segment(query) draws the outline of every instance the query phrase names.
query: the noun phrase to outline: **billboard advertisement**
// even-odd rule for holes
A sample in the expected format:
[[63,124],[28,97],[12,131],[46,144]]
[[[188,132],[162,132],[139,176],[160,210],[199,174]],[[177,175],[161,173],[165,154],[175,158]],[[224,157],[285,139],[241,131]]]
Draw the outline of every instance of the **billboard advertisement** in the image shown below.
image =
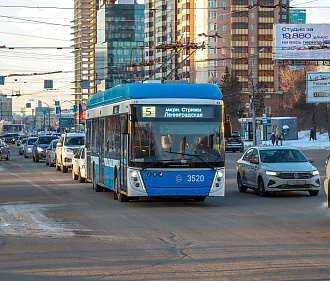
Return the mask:
[[75,125],[74,118],[68,117],[64,117],[66,118],[60,118],[60,123],[61,127],[74,127]]
[[86,104],[82,103],[80,104],[79,105],[79,124],[85,124],[86,120]]
[[309,103],[330,103],[330,72],[307,72],[306,77],[306,102]]
[[[274,29],[275,57],[276,60],[323,60],[330,57],[330,24],[276,24]],[[321,49],[322,46],[327,48]]]

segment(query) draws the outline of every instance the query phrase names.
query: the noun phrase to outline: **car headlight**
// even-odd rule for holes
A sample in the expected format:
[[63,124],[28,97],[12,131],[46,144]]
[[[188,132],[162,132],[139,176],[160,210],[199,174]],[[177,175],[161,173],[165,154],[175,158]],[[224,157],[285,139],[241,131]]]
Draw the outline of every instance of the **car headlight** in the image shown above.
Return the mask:
[[279,174],[279,172],[273,171],[266,171],[265,174],[269,176],[278,176]]
[[32,149],[30,147],[26,150],[31,151]]
[[66,153],[73,153],[73,150],[67,148],[65,149]]
[[317,170],[312,171],[311,173],[313,176],[318,175],[319,175],[319,171]]
[[43,152],[43,148],[39,147],[37,147],[37,151],[39,152]]

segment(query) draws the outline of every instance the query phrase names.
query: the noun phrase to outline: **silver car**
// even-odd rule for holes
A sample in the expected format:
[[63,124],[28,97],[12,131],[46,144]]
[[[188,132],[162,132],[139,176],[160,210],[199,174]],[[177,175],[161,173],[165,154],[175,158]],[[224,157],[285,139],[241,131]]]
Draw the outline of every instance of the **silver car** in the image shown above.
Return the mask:
[[10,151],[9,147],[6,142],[2,141],[0,141],[0,160],[4,159],[9,160],[10,156]]
[[39,138],[35,137],[29,137],[26,142],[25,144],[24,153],[24,157],[27,158],[28,158],[28,157],[33,155],[33,145],[34,147],[36,140]]
[[51,167],[55,166],[55,158],[56,146],[59,140],[60,139],[53,139],[47,148],[46,151],[45,163]]
[[262,198],[270,192],[287,191],[308,191],[311,196],[317,196],[320,189],[320,182],[319,171],[309,163],[314,161],[314,159],[307,159],[298,149],[291,147],[281,147],[277,148],[271,147],[253,147],[247,150],[240,159],[236,162],[237,180],[238,188],[240,192],[246,192],[248,188],[256,190]]

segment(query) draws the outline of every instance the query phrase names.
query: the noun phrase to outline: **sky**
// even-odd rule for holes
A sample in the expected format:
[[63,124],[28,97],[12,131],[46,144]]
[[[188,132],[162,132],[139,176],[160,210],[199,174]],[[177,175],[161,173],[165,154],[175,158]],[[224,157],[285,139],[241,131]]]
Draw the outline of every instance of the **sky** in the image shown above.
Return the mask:
[[[0,48],[0,76],[4,76],[16,74],[25,74],[30,75],[34,73],[40,74],[50,72],[62,72],[57,74],[6,77],[4,85],[0,85],[0,91],[4,94],[10,95],[20,93],[19,97],[13,95],[13,112],[18,114],[28,99],[37,99],[42,100],[44,106],[54,106],[54,101],[61,101],[61,108],[69,108],[73,105],[74,92],[71,88],[74,80],[74,59],[70,49],[73,30],[70,28],[74,13],[74,0],[0,0],[0,46],[4,45],[8,48]],[[307,23],[330,23],[330,0],[291,0],[290,5],[295,8],[307,8]],[[44,90],[44,80],[54,80],[54,90]],[[57,47],[64,48],[57,51]],[[16,49],[7,49],[13,47]]]

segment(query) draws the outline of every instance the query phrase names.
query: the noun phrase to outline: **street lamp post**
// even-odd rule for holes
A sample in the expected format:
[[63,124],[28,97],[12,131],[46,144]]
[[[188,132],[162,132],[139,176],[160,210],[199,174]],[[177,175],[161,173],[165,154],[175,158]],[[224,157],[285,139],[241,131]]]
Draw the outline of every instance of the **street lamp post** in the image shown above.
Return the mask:
[[253,145],[256,145],[256,118],[255,114],[254,89],[254,81],[252,67],[252,58],[260,53],[264,51],[264,48],[262,49],[257,53],[251,56],[250,56],[244,52],[239,49],[232,47],[230,47],[230,49],[239,51],[241,53],[245,56],[248,62],[248,67],[250,64],[250,75],[251,91],[249,95],[250,96],[250,100],[252,113],[252,121],[253,139]]
[[[48,120],[49,122],[48,127],[49,133],[51,131],[51,127],[50,122],[51,118],[50,117],[50,107],[48,103],[44,102],[43,103],[47,105],[48,109]],[[45,115],[44,117],[44,123],[45,123]],[[44,128],[45,128],[45,124],[44,124]]]

